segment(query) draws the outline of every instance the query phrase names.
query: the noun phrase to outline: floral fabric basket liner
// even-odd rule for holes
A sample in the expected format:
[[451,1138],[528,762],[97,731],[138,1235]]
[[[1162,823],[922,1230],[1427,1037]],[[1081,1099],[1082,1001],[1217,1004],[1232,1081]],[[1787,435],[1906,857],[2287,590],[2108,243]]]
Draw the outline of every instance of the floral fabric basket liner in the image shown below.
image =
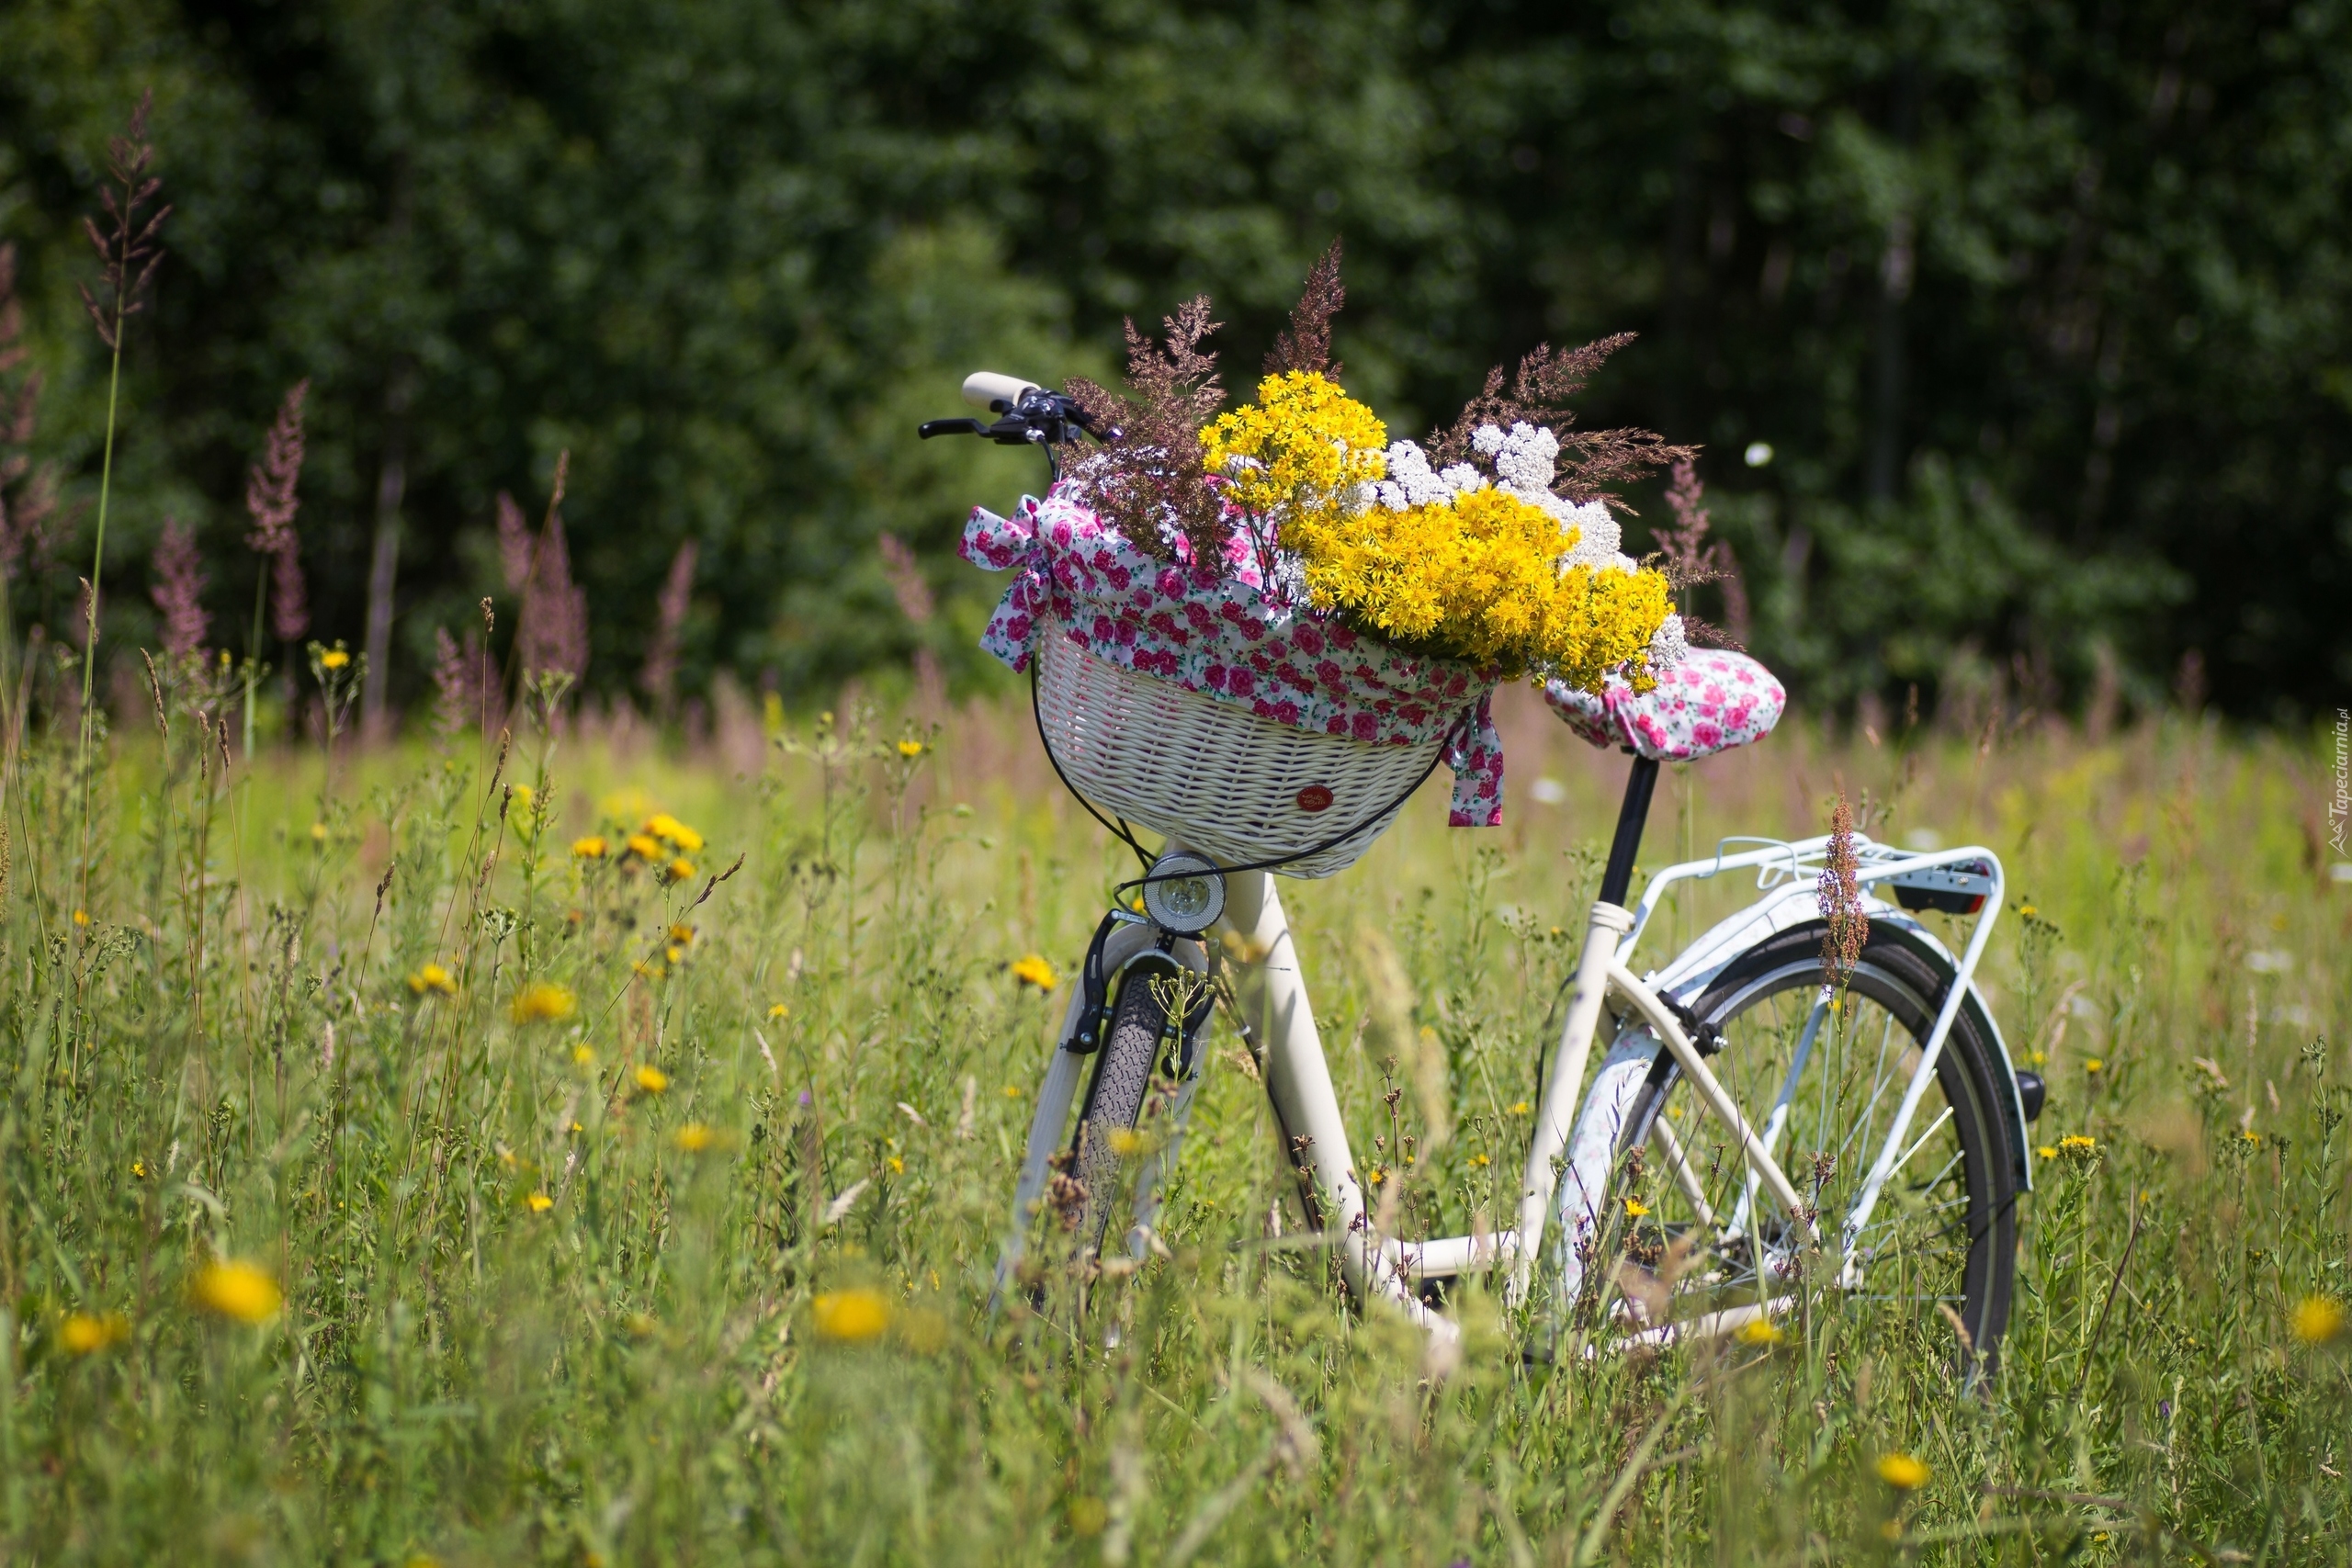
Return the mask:
[[1501,817],[1503,757],[1489,709],[1494,676],[1465,663],[1409,656],[1268,592],[1248,536],[1237,529],[1217,568],[1153,559],[1097,515],[1066,480],[1041,501],[1025,496],[1009,518],[976,507],[965,531],[959,554],[986,570],[1019,570],[982,634],[981,646],[1018,672],[1029,669],[1039,633],[1053,622],[1094,657],[1296,728],[1374,744],[1411,744],[1446,736],[1444,758],[1455,774],[1449,820],[1453,826],[1497,826]]

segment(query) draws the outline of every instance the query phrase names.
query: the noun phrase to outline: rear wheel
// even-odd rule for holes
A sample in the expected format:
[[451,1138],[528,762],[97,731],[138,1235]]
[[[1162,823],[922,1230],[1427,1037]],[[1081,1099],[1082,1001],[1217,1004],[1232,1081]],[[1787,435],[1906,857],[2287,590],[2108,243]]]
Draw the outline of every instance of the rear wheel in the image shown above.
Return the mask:
[[1779,1213],[1742,1164],[1736,1147],[1663,1053],[1626,1112],[1610,1207],[1624,1217],[1625,1314],[1646,1332],[1727,1311],[1715,1324],[1789,1304],[1807,1270],[1853,1310],[1910,1319],[1930,1334],[1959,1335],[1972,1371],[1990,1371],[2009,1314],[2016,1248],[2017,1168],[1997,1097],[2006,1069],[1973,999],[1960,1010],[1894,1167],[1848,1254],[1845,1233],[1953,976],[1950,963],[1908,931],[1875,922],[1838,1013],[1823,1001],[1822,923],[1812,922],[1775,935],[1731,964],[1691,1010],[1723,1033],[1724,1048],[1709,1064],[1802,1195],[1811,1195],[1826,1258],[1805,1260],[1803,1226]]

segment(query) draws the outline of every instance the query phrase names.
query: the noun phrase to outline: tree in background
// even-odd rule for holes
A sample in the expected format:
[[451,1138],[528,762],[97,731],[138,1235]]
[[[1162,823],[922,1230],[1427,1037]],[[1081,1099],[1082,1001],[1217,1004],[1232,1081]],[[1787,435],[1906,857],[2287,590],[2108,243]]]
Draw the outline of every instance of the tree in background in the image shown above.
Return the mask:
[[[1339,350],[1381,406],[1434,415],[1515,346],[1640,331],[1588,394],[1592,417],[1708,444],[1698,472],[1752,603],[1750,646],[1820,702],[1922,686],[1928,701],[2076,701],[2108,672],[2153,704],[2193,655],[2214,698],[2249,717],[2293,716],[2336,702],[2352,671],[2342,615],[2352,569],[2352,357],[2346,336],[2352,6],[2096,4],[1470,6],[820,5],[219,5],[29,0],[0,16],[0,238],[18,243],[29,350],[51,377],[41,442],[68,475],[67,508],[96,485],[100,366],[70,328],[74,234],[123,107],[152,85],[179,210],[175,259],[123,372],[147,438],[119,458],[109,567],[136,568],[170,508],[217,554],[235,538],[242,474],[286,385],[312,378],[304,543],[317,626],[383,637],[393,701],[424,691],[439,633],[471,629],[499,578],[496,496],[543,492],[567,447],[570,563],[591,611],[590,683],[617,693],[648,668],[691,694],[726,665],[797,694],[924,651],[962,682],[987,588],[947,558],[966,503],[1038,482],[1023,455],[910,441],[970,367],[1106,375],[1124,314],[1150,320],[1203,289],[1229,315],[1227,351],[1254,363],[1323,245],[1346,234],[1351,292]],[[916,621],[885,534],[909,547],[937,608]],[[149,633],[143,595],[108,596],[121,648]],[[684,610],[667,571],[689,541],[698,553]],[[21,614],[74,590],[20,581]]]

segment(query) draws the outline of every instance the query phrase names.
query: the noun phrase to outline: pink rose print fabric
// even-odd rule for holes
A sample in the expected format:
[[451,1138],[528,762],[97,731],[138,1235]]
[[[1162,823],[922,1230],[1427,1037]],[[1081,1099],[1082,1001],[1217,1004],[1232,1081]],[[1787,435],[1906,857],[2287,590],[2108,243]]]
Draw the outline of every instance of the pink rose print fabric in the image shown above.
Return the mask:
[[1051,621],[1094,656],[1297,728],[1377,744],[1407,744],[1447,735],[1446,760],[1456,776],[1449,821],[1455,826],[1497,826],[1501,818],[1503,756],[1489,709],[1494,673],[1453,661],[1413,658],[1289,604],[1267,588],[1252,540],[1237,527],[1221,563],[1160,562],[1144,554],[1093,513],[1067,480],[1042,501],[1025,496],[1010,518],[976,507],[960,543],[962,558],[987,570],[1018,572],[979,639],[982,647],[1017,671],[1027,670],[1041,629]]
[[1576,733],[1598,747],[1630,746],[1640,755],[1660,761],[1689,761],[1756,741],[1770,731],[1785,709],[1785,690],[1763,665],[1745,654],[1716,649],[1693,649],[1679,664],[1659,675],[1653,691],[1637,694],[1623,678],[1612,675],[1599,696],[1554,682],[1544,686],[1545,700]]

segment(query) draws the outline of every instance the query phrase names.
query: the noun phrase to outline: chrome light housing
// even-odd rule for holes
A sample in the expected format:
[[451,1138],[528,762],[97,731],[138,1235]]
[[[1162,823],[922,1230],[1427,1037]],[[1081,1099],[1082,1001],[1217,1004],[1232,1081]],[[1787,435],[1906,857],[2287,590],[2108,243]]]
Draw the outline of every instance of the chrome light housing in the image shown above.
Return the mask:
[[1142,890],[1147,914],[1161,929],[1182,935],[1197,935],[1215,924],[1224,910],[1226,897],[1225,881],[1213,862],[1190,851],[1177,850],[1164,854],[1151,866]]

